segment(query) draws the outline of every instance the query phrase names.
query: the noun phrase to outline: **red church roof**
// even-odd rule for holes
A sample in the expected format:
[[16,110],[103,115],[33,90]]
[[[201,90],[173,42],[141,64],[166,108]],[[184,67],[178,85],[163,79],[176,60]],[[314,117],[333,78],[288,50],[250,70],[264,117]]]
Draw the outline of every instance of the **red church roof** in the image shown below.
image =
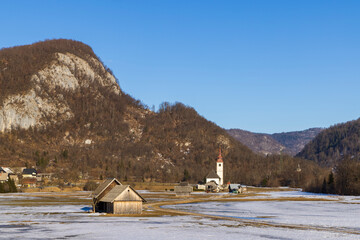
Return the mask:
[[219,155],[217,159],[217,162],[223,162],[222,156],[221,153],[221,147],[219,150]]

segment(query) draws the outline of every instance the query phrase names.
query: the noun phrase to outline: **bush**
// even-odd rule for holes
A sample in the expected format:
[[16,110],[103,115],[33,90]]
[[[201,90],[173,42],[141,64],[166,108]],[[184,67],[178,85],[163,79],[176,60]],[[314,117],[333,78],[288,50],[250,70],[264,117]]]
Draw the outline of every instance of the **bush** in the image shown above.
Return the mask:
[[97,188],[98,184],[96,182],[92,181],[88,181],[88,183],[87,181],[83,189],[85,191],[93,191]]
[[17,192],[17,189],[15,184],[13,180],[9,179],[7,179],[9,180],[4,183],[0,183],[0,193],[6,193],[13,192]]

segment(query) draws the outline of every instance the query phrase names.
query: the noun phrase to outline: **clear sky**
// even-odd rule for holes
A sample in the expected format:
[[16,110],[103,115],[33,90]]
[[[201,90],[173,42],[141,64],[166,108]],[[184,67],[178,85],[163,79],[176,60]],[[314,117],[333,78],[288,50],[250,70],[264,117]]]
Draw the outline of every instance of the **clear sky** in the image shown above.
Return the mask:
[[85,1],[76,0],[10,1],[5,0],[0,2],[0,48],[33,43],[44,39],[65,38],[81,41],[91,46],[95,52],[114,73],[124,91],[151,107],[166,101],[173,103],[177,101],[193,107],[204,117],[224,128],[239,128],[251,131],[269,133],[300,130],[312,127],[325,127],[360,117],[360,65],[360,1],[307,0],[239,0],[233,1],[189,0],[175,1],[171,0]]

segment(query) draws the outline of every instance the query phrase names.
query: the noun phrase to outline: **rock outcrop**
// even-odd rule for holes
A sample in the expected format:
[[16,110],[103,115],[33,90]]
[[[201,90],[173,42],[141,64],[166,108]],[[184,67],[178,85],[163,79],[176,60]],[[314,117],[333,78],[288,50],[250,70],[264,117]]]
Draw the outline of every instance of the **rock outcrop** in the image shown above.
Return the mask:
[[[91,56],[86,60],[70,53],[54,53],[54,60],[47,66],[31,76],[30,81],[32,87],[27,92],[23,92],[8,96],[4,99],[0,105],[0,132],[9,131],[13,129],[27,129],[31,127],[45,127],[48,125],[62,122],[71,119],[74,115],[63,95],[57,91],[57,88],[67,91],[73,92],[81,88],[88,88],[95,83],[103,87],[107,87],[116,94],[120,95],[121,91],[114,76],[107,72],[101,62]],[[97,68],[90,66],[88,62]]]

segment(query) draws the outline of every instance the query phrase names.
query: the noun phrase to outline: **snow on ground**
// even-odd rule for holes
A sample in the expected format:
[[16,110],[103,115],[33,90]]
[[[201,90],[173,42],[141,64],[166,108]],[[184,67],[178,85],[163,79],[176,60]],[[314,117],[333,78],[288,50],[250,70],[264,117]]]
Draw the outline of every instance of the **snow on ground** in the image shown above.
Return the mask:
[[248,227],[239,225],[239,223],[226,221],[215,221],[210,219],[184,216],[147,218],[111,217],[103,217],[98,214],[88,214],[79,212],[81,206],[68,206],[61,211],[61,209],[51,209],[47,207],[36,207],[32,210],[28,209],[24,209],[23,214],[15,213],[11,214],[7,213],[0,222],[0,229],[1,233],[0,238],[13,239],[47,239],[51,238],[80,239],[170,239],[178,240],[191,239],[217,239],[220,237],[223,239],[317,239],[325,238],[342,239],[348,239],[349,235],[328,232],[310,231],[299,231],[288,229],[264,228]]
[[308,201],[249,201],[247,202],[206,202],[169,206],[169,207],[181,210],[219,216],[224,216],[245,219],[257,220],[272,222],[282,224],[296,224],[329,227],[344,227],[358,230],[360,233],[360,207],[356,204],[344,204],[336,202]]
[[343,228],[360,232],[360,205],[350,203],[360,203],[359,198],[352,196],[344,196],[308,193],[299,191],[279,191],[277,192],[266,192],[268,197],[264,196],[248,197],[254,199],[288,198],[291,197],[297,198],[301,197],[311,199],[325,199],[333,201],[252,201],[230,202],[205,202],[167,206],[165,207],[211,215],[233,217],[243,219],[258,220],[280,224],[295,224],[325,227]]
[[[85,213],[82,209],[90,207],[88,204],[65,202],[53,205],[30,204],[34,199],[35,194],[13,194],[11,195],[0,195],[0,239],[122,239],[172,239],[176,240],[193,239],[233,239],[359,239],[359,235],[340,233],[330,231],[300,230],[287,228],[246,226],[240,222],[227,220],[216,220],[194,216],[131,217],[107,217],[102,214]],[[312,201],[307,202],[277,201],[250,201],[246,202],[207,202],[195,204],[186,204],[169,206],[173,208],[185,209],[189,211],[242,218],[256,219],[260,216],[267,216],[271,218],[258,218],[262,221],[269,221],[280,224],[285,223],[328,226],[356,229],[360,231],[359,209],[358,204],[346,204],[338,202]],[[292,193],[271,193],[271,197],[277,197],[300,193]],[[9,204],[17,197],[27,204]],[[48,200],[47,195],[43,199],[35,197],[42,201]],[[349,197],[350,201],[357,197]]]
[[[285,197],[296,197],[315,198],[322,198],[324,199],[335,200],[342,196],[329,194],[316,193],[306,192],[302,192],[301,189],[297,189],[299,190],[280,191],[273,191],[267,192],[265,193],[267,198],[270,197],[274,198]],[[258,196],[261,197],[265,197],[263,196]]]
[[259,196],[259,198],[267,198],[272,197],[270,198],[295,197],[293,198],[300,197],[313,199],[315,198],[319,199],[319,198],[323,199],[332,200],[338,200],[343,202],[354,203],[360,203],[360,196],[343,196],[331,194],[313,193],[307,192],[303,192],[300,190],[296,190],[298,191],[277,191],[265,193],[268,195],[266,196]]

